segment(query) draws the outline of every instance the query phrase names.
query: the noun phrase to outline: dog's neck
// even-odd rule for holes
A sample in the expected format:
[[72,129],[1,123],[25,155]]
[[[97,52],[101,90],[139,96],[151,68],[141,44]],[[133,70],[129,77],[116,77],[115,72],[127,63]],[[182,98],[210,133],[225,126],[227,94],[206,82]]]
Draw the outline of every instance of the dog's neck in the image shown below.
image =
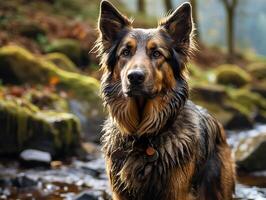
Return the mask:
[[159,95],[154,98],[150,99],[142,98],[133,98],[121,97],[114,103],[108,106],[112,119],[114,120],[120,130],[122,134],[142,136],[142,135],[146,135],[157,134],[166,124],[170,119],[175,117],[182,106],[179,100],[173,91],[172,94],[167,96]]

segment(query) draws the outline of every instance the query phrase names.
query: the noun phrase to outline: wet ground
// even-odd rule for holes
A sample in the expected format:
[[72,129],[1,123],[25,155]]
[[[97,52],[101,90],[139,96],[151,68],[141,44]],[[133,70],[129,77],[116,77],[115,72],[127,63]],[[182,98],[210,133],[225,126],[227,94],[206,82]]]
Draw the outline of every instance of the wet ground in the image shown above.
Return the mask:
[[[74,158],[66,162],[54,161],[49,169],[45,168],[33,168],[35,169],[22,168],[17,161],[11,160],[0,161],[0,200],[6,199],[11,200],[15,199],[28,200],[34,199],[39,200],[61,200],[63,199],[70,200],[74,199],[79,200],[106,200],[110,199],[110,191],[105,170],[104,160],[101,155],[93,159],[81,160]],[[266,200],[266,171],[264,172],[256,172],[251,174],[241,173],[239,174],[235,200]],[[235,132],[229,132],[229,136],[228,141],[232,147],[235,147],[240,139],[247,136],[257,134],[262,131],[266,131],[266,125],[262,126],[257,126],[254,130],[246,131],[242,131],[236,134]]]

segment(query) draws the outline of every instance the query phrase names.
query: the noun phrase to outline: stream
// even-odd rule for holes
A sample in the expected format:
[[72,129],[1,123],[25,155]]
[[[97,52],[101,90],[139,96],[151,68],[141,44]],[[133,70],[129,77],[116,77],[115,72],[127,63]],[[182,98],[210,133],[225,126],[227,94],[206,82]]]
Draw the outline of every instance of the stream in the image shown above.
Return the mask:
[[[64,199],[69,200],[109,200],[111,191],[108,186],[108,182],[105,170],[105,166],[103,157],[100,153],[95,156],[90,156],[86,159],[81,160],[74,157],[65,161],[53,161],[50,168],[45,167],[33,168],[22,168],[18,160],[10,159],[0,159],[0,200],[7,200],[60,200]],[[266,171],[260,171],[247,174],[241,172],[238,177],[238,182],[236,186],[235,200],[266,200]],[[266,125],[256,125],[254,129],[250,130],[236,132],[228,131],[228,142],[233,149],[237,146],[238,142],[243,138],[261,133],[262,131],[266,131]]]

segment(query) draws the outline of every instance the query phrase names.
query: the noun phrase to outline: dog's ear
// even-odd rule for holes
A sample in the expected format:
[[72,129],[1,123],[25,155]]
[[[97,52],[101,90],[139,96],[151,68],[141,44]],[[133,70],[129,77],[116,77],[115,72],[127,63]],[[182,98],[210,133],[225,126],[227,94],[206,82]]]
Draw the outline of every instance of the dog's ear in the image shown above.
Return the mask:
[[180,6],[169,16],[165,19],[161,21],[159,25],[169,34],[174,41],[184,43],[189,42],[190,38],[190,35],[193,29],[192,10],[190,3],[186,2],[187,3],[184,3]]
[[102,42],[106,43],[113,42],[118,38],[120,32],[131,25],[131,22],[116,9],[110,2],[106,1],[102,1],[101,3],[100,10],[100,14],[98,22],[98,28],[101,34],[102,38]]

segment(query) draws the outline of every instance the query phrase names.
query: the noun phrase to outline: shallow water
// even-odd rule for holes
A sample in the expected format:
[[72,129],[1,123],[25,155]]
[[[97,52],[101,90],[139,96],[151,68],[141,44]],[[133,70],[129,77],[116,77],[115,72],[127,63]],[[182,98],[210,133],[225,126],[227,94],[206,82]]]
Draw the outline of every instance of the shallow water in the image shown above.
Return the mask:
[[[76,198],[78,194],[83,193],[91,194],[95,196],[95,199],[104,200],[110,199],[110,190],[108,186],[108,181],[105,172],[105,166],[103,157],[99,156],[98,158],[91,160],[83,161],[73,158],[71,161],[50,169],[44,168],[25,169],[20,167],[18,162],[13,160],[5,161],[0,161],[0,199],[17,199],[26,200],[30,199],[45,200],[59,200],[63,199],[70,200]],[[266,171],[264,172],[257,172],[250,174],[240,174],[238,178],[238,183],[236,187],[236,191],[235,200],[266,200]],[[228,132],[228,141],[233,149],[236,147],[240,139],[253,135],[259,134],[259,132],[266,131],[266,125],[258,125],[252,130],[236,132]]]

